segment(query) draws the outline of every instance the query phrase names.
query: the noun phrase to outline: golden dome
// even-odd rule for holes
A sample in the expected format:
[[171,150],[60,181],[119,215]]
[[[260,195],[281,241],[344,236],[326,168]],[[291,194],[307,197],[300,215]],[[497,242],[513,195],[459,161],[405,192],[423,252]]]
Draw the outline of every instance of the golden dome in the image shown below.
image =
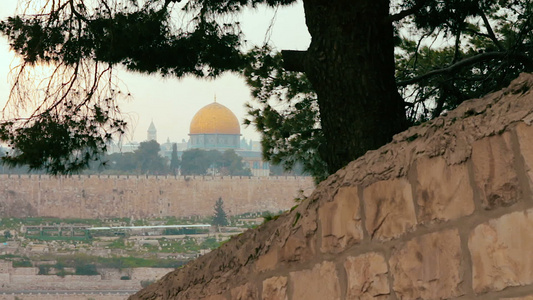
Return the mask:
[[200,109],[193,118],[190,125],[190,134],[231,134],[240,135],[240,125],[237,118],[230,109],[218,103],[214,102]]

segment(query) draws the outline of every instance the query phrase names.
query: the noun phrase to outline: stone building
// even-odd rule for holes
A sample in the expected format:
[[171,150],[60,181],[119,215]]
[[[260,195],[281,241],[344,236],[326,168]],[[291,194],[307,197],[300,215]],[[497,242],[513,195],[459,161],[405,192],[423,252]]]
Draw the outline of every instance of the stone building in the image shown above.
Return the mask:
[[[248,166],[254,176],[270,176],[270,164],[262,160],[260,143],[252,141],[246,142],[246,140],[241,138],[241,130],[239,120],[229,108],[215,101],[201,108],[192,118],[189,130],[189,141],[183,140],[177,143],[178,156],[181,157],[183,151],[190,149],[217,150],[222,152],[232,148],[243,160]],[[120,139],[117,144],[109,144],[109,153],[120,152],[133,152],[139,147],[139,143],[133,142],[123,144]],[[166,142],[160,144],[162,155],[170,159],[174,143],[167,138]],[[152,120],[147,131],[147,141],[157,141],[157,128]]]
[[203,107],[194,116],[190,124],[188,149],[194,149],[215,150],[224,151],[232,148],[243,160],[248,166],[254,176],[269,176],[270,171],[268,162],[263,162],[260,148],[246,147],[246,143],[241,143],[240,125],[238,119],[232,111],[216,101]]

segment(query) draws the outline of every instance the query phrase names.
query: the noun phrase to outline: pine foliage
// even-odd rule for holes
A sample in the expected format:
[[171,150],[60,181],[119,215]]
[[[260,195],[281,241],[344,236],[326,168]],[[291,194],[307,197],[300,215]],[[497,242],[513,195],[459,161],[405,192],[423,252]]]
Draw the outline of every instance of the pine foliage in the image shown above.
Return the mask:
[[[354,51],[338,54],[339,47],[321,49],[302,70],[287,71],[284,67],[298,65],[267,45],[260,45],[246,53],[244,46],[246,39],[237,20],[232,17],[248,8],[262,5],[277,8],[293,4],[297,0],[161,0],[139,1],[99,0],[92,1],[76,0],[44,1],[36,11],[34,1],[20,0],[21,13],[0,22],[0,33],[7,37],[11,47],[24,61],[14,72],[14,84],[9,102],[12,113],[0,120],[0,140],[7,143],[12,150],[1,160],[11,166],[28,165],[30,169],[42,169],[53,174],[68,174],[78,172],[96,160],[114,135],[123,134],[126,124],[115,101],[130,96],[116,82],[112,70],[120,65],[131,71],[180,77],[190,75],[201,77],[215,77],[226,71],[244,74],[256,100],[249,108],[248,122],[262,132],[263,155],[268,160],[289,169],[301,164],[305,171],[320,180],[331,172],[331,164],[327,158],[343,155],[343,164],[355,159],[354,154],[341,151],[342,144],[332,138],[337,132],[326,132],[322,125],[326,114],[311,79],[324,55],[355,55]],[[396,84],[389,84],[384,91],[397,89],[405,101],[405,112],[411,125],[439,116],[465,100],[480,97],[505,86],[521,72],[533,72],[533,3],[528,0],[401,0],[389,2],[389,11],[384,10],[375,24],[386,22],[394,27],[394,35],[374,37],[382,40],[393,39],[396,44],[390,43],[396,69],[385,68],[395,73]],[[373,1],[322,1],[302,0],[306,8],[306,22],[314,40],[310,47],[319,45],[331,35],[320,36],[321,32],[364,33],[352,29],[369,24],[358,24],[356,16],[343,22],[354,6],[373,10]],[[346,99],[338,99],[338,106],[360,103],[362,110],[381,95],[365,95],[366,99],[350,102]],[[52,74],[38,81],[30,71],[33,66],[49,66]],[[354,122],[342,109],[340,115],[332,116],[343,122],[341,129]],[[379,61],[360,61],[372,65],[366,70],[376,70],[390,58],[385,56]],[[351,83],[363,90],[374,83],[355,80]],[[326,72],[328,78],[337,76],[339,70],[332,68]],[[327,31],[338,20],[342,20],[339,30]],[[21,113],[27,108],[36,108],[28,117]],[[362,38],[354,37],[354,42],[369,41],[371,37]],[[337,12],[339,16],[327,16],[327,9]],[[379,135],[383,128],[375,128],[372,134]],[[373,108],[373,112],[379,115],[380,109]],[[330,45],[346,45],[330,41]],[[389,107],[384,103],[381,112]],[[360,149],[370,150],[363,144]]]
[[224,203],[221,197],[219,197],[219,198],[216,202],[214,208],[214,214],[212,224],[218,228],[223,226],[227,226],[229,224],[227,215],[224,209]]

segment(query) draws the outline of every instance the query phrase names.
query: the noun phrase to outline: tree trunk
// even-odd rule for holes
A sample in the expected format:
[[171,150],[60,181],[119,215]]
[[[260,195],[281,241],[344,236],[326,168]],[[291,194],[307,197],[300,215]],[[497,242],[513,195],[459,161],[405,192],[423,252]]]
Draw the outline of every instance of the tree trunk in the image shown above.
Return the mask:
[[394,75],[395,70],[394,59],[394,40],[392,23],[387,18],[389,14],[389,1],[381,0],[304,0],[306,23],[312,38],[303,67],[318,96],[322,129],[326,138],[326,144],[319,150],[322,157],[328,164],[329,171],[333,173],[369,150],[378,148],[391,140],[393,135],[407,128],[404,102],[397,90]]

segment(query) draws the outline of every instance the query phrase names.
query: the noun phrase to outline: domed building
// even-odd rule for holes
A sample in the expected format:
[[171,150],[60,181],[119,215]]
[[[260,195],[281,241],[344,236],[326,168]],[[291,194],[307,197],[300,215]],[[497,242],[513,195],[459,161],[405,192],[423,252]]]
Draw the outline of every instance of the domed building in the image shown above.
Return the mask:
[[[173,145],[176,144],[178,157],[181,158],[183,152],[189,149],[216,150],[223,152],[229,149],[234,150],[237,155],[239,155],[250,170],[253,176],[269,176],[270,172],[270,166],[268,162],[262,160],[261,147],[260,143],[256,141],[251,141],[247,142],[245,138],[241,140],[241,132],[239,120],[229,108],[215,101],[203,107],[193,116],[190,125],[188,142],[184,139],[180,142],[171,142],[168,137],[165,143],[160,144],[161,149],[160,153],[170,161],[173,150]],[[109,153],[124,152],[133,152],[139,147],[139,143],[134,142],[123,145],[120,139],[118,143],[109,145]],[[157,130],[152,119],[147,131],[147,141],[153,140],[157,142]]]
[[240,125],[238,120],[231,110],[215,101],[199,110],[194,116],[190,124],[190,133],[189,148],[210,149],[215,149],[223,151],[227,149],[240,149]]
[[[232,111],[223,105],[216,102],[216,101],[203,107],[193,117],[190,125],[188,149],[199,149],[210,150],[215,149],[220,151],[224,151],[228,149],[233,149],[237,154],[243,158],[243,162],[247,164],[254,176],[269,176],[269,163],[262,161],[261,152],[259,147],[253,147],[254,141],[249,146],[245,142],[241,145],[241,136],[240,125],[238,119]],[[256,146],[260,144],[256,142]]]

